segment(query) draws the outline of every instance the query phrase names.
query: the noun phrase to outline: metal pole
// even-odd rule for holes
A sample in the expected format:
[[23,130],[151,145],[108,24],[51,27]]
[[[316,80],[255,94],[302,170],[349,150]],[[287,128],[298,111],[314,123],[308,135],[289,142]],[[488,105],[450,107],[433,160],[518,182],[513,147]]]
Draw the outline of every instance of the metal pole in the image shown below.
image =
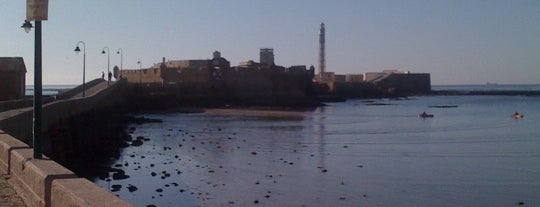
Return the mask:
[[34,114],[33,123],[34,121],[33,130],[33,157],[37,159],[42,158],[42,100],[42,45],[41,21],[37,20],[39,21],[35,21],[35,49],[34,72]]
[[109,78],[110,70],[110,52],[109,47],[104,47],[102,51],[102,54],[105,54],[105,49],[107,49],[107,70],[108,68],[107,72],[108,71],[107,75],[108,79],[108,85],[110,85],[110,76]]
[[139,83],[142,84],[142,65],[140,60],[139,59],[138,63],[140,67],[139,73],[140,75],[140,79]]
[[83,81],[82,86],[83,92],[82,96],[85,97],[85,55],[86,57],[85,46],[86,48],[84,41],[79,41],[77,44],[76,52],[81,51],[77,49],[80,49],[78,48],[79,44],[82,44],[83,46]]
[[111,80],[110,75],[110,55],[109,48],[107,48],[108,52],[107,51],[108,59],[108,75],[107,73],[108,79],[108,85],[110,85],[110,78]]
[[122,48],[119,48],[117,52],[117,53],[121,55],[121,65],[120,70],[123,70],[123,52]]
[[82,41],[83,45],[83,97],[85,97],[85,58],[86,54],[85,49],[85,43],[83,42]]

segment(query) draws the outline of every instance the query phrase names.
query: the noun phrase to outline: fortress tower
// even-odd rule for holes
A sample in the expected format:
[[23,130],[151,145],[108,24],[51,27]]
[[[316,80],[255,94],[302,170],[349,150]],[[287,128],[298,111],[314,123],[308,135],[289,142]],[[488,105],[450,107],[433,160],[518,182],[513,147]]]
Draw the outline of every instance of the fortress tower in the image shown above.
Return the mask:
[[319,74],[323,74],[325,71],[325,28],[324,23],[321,23],[319,35]]
[[260,64],[262,65],[269,66],[273,66],[274,64],[274,55],[273,48],[261,48],[260,51]]

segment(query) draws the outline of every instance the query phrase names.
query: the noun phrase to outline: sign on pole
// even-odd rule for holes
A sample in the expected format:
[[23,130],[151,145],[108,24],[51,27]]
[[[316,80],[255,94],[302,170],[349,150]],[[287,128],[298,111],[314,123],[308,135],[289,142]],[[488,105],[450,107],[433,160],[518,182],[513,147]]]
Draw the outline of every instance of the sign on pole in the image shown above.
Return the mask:
[[48,18],[48,0],[27,0],[26,19],[26,20],[31,21],[38,21],[47,20]]

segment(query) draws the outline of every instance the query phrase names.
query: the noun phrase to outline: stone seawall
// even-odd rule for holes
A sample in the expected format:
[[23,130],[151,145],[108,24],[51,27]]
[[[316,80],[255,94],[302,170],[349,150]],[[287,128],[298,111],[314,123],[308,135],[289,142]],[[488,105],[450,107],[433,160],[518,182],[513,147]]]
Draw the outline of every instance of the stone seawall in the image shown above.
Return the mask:
[[[46,207],[59,206],[132,206],[114,195],[83,178],[78,178],[76,174],[54,161],[46,157],[42,159],[34,159],[32,150],[29,145],[32,137],[32,107],[7,111],[0,113],[0,139],[0,173],[10,177],[9,181],[28,206]],[[109,108],[123,101],[124,88],[122,83],[116,83],[94,95],[83,98],[58,101],[43,105],[43,125],[44,133],[51,126],[61,123],[66,119],[98,108]],[[45,144],[51,140],[44,140]]]

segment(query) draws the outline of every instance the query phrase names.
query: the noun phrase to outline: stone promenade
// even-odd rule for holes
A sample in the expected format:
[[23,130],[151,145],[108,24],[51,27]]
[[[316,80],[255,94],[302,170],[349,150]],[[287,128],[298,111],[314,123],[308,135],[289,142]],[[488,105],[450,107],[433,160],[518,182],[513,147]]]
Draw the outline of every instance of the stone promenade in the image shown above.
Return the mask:
[[18,196],[16,192],[10,184],[8,183],[9,177],[8,175],[1,175],[0,178],[0,207],[26,207],[26,206],[22,199]]

